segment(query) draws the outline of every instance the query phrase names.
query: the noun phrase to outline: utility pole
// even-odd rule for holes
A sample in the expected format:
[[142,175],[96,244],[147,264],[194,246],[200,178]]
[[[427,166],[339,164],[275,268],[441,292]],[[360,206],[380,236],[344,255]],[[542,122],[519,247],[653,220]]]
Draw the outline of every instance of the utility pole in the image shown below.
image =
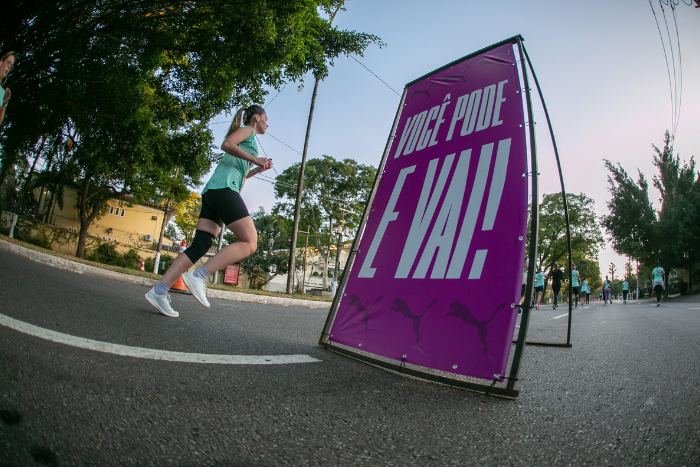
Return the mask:
[[353,212],[343,208],[338,208],[341,212],[341,217],[337,226],[338,231],[337,235],[336,256],[332,292],[332,296],[335,296],[337,290],[337,286],[339,273],[339,268],[342,236],[344,235],[349,236],[349,228],[344,225],[344,212]]
[[[162,225],[160,231],[159,239],[157,247],[156,252],[154,263],[153,273],[158,275],[158,271],[161,253],[162,243],[164,236],[164,230],[167,224],[168,220],[168,211],[170,207],[171,200],[168,198],[165,206]],[[175,179],[177,179],[179,172],[179,168],[177,168],[175,172]]]
[[310,231],[310,226],[306,232],[303,231],[299,231],[299,233],[306,234],[306,245],[304,251],[303,269],[302,280],[302,294],[305,293],[305,288],[306,276],[305,276],[307,264],[307,254],[309,237]]
[[[302,155],[302,160],[300,170],[296,201],[290,251],[289,270],[286,294],[292,294],[294,286],[295,254],[300,212],[301,199],[303,188],[303,182],[310,132],[317,93],[320,78],[316,78],[314,86],[310,108],[304,145]],[[332,24],[335,16],[344,4],[343,0],[331,17],[329,23]]]

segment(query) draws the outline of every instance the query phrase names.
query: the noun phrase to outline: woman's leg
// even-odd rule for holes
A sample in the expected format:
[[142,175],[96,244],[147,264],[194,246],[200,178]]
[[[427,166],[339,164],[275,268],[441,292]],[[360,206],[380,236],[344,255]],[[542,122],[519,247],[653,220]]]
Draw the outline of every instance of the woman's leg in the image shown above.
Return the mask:
[[[195,263],[188,256],[187,254],[179,254],[160,280],[169,288]],[[221,227],[212,220],[200,218],[197,223],[196,230],[205,232],[212,235],[215,239],[218,235]]]
[[210,259],[204,266],[209,273],[212,274],[217,271],[225,268],[225,267],[253,254],[257,248],[257,233],[252,218],[248,216],[231,223],[227,227],[236,237],[237,241],[225,247]]

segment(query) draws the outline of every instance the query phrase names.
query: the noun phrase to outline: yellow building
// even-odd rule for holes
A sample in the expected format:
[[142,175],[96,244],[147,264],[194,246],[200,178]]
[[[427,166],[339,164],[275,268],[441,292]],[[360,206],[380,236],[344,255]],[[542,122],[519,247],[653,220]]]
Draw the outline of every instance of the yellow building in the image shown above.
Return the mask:
[[[103,215],[95,219],[88,228],[88,235],[102,240],[116,243],[118,247],[145,250],[152,250],[158,241],[163,220],[164,212],[164,206],[148,202],[130,205],[123,201],[110,200]],[[65,190],[62,210],[57,203],[51,207],[49,223],[55,226],[76,232],[80,232],[80,224],[76,204],[78,198],[76,192],[71,190]],[[178,245],[174,245],[172,240],[164,237],[163,248],[177,252]],[[169,208],[167,222],[174,215],[175,209]]]

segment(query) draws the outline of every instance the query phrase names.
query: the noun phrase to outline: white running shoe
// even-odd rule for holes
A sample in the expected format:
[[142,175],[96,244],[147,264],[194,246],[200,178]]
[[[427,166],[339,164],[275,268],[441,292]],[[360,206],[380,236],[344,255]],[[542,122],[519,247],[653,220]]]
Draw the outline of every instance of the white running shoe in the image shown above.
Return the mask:
[[150,303],[164,315],[170,317],[179,317],[179,313],[177,311],[173,310],[170,304],[170,298],[169,294],[161,295],[157,295],[155,292],[155,287],[149,290],[149,291],[145,296],[149,303]]
[[194,271],[192,272],[188,272],[182,275],[182,278],[185,284],[188,289],[199,303],[206,308],[211,307],[206,295],[207,285],[207,281],[203,279],[198,278],[194,276]]

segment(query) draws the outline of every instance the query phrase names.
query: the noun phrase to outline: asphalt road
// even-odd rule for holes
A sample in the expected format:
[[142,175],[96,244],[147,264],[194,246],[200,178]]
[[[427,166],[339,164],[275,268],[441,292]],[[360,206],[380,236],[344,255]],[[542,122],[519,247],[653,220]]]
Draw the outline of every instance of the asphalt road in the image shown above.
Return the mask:
[[[0,326],[0,466],[51,465],[185,465],[261,466],[412,465],[700,465],[700,304],[668,302],[657,308],[649,302],[580,306],[574,313],[571,349],[526,346],[517,400],[495,398],[444,387],[392,373],[329,352],[315,345],[326,317],[325,311],[213,300],[209,311],[199,306],[191,297],[173,296],[173,306],[182,316],[174,320],[158,314],[143,298],[146,289],[66,272],[0,251],[0,315],[71,336],[127,346],[178,352],[233,355],[308,355],[319,362],[275,365],[239,365],[184,363],[116,355],[58,343]],[[535,310],[528,339],[560,342],[566,339],[564,308]]]

